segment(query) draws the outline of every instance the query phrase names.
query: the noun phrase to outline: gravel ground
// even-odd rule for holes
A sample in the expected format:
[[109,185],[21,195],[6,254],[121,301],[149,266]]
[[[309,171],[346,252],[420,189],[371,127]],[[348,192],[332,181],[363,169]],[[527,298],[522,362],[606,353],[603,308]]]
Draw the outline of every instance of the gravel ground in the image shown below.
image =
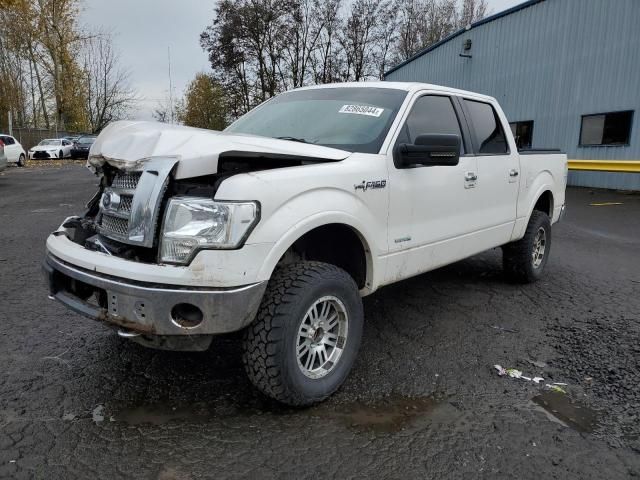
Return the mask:
[[[3,287],[0,314],[0,478],[132,478],[169,479],[206,478],[576,478],[613,479],[640,476],[640,342],[640,196],[570,188],[567,220],[554,228],[553,248],[545,279],[531,286],[512,285],[503,280],[498,249],[383,289],[365,300],[365,333],[358,361],[345,386],[325,404],[305,410],[284,409],[255,393],[242,372],[237,335],[217,339],[207,353],[157,352],[123,341],[101,325],[82,318],[49,301],[40,270],[46,235],[68,215],[78,213],[96,188],[96,179],[81,166],[68,165],[57,168],[10,169],[0,176],[0,283]],[[546,378],[542,385],[497,375],[493,368],[495,363]],[[567,395],[549,392],[544,383],[563,382]],[[619,202],[623,205],[589,206],[601,202]]]

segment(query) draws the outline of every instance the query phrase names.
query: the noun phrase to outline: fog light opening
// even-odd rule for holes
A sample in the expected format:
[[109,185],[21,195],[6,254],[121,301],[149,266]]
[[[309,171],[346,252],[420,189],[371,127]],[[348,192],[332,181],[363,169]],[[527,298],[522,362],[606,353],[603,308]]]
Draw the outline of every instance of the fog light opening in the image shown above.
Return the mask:
[[203,313],[197,306],[186,303],[181,303],[174,306],[171,312],[172,321],[177,325],[183,328],[194,328],[200,325],[203,320]]

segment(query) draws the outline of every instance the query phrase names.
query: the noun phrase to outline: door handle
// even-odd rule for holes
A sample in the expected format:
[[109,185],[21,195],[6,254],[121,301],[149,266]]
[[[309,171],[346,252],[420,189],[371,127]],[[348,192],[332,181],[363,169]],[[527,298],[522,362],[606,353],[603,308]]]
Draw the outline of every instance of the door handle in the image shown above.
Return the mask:
[[510,177],[517,177],[519,174],[519,172],[515,169],[511,169],[509,172]]
[[474,172],[466,172],[465,175],[465,180],[471,182],[475,181],[479,178],[478,177]]

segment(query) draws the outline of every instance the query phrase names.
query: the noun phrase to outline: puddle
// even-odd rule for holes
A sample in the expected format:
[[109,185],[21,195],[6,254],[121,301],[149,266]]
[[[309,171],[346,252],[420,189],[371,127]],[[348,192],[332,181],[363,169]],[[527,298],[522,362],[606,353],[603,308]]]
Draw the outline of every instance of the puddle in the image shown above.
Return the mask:
[[415,424],[426,420],[430,422],[444,421],[457,415],[457,409],[450,404],[439,400],[433,397],[414,397],[390,396],[371,403],[355,403],[343,405],[329,406],[322,405],[309,410],[308,414],[314,417],[324,419],[328,418],[336,420],[348,427],[363,430],[369,430],[381,433],[391,433],[398,432]]
[[591,433],[598,424],[598,412],[591,409],[570,398],[569,395],[551,391],[536,396],[531,400],[537,408],[547,415],[550,420],[583,433]]
[[247,418],[263,415],[286,416],[336,422],[348,428],[386,433],[397,432],[422,422],[445,422],[456,418],[460,412],[450,403],[441,401],[433,397],[405,397],[396,395],[370,402],[358,402],[336,405],[327,403],[306,409],[291,409],[284,407],[269,407],[265,405],[235,405],[231,402],[223,402],[219,404],[194,404],[188,408],[172,407],[162,404],[137,406],[121,410],[113,415],[113,421],[133,426],[146,425],[159,426],[170,422],[197,423],[213,421],[217,418],[243,417]]

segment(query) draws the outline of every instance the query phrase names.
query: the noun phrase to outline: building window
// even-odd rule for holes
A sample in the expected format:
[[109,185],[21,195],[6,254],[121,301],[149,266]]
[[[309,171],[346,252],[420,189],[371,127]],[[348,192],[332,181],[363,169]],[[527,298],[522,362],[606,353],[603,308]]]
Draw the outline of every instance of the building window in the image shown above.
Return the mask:
[[527,149],[531,148],[532,144],[533,127],[534,123],[533,121],[522,121],[518,122],[514,122],[510,123],[511,130],[515,139],[518,149]]
[[580,146],[619,145],[627,145],[629,144],[633,115],[633,111],[623,111],[619,112],[615,112],[582,116],[580,139]]

